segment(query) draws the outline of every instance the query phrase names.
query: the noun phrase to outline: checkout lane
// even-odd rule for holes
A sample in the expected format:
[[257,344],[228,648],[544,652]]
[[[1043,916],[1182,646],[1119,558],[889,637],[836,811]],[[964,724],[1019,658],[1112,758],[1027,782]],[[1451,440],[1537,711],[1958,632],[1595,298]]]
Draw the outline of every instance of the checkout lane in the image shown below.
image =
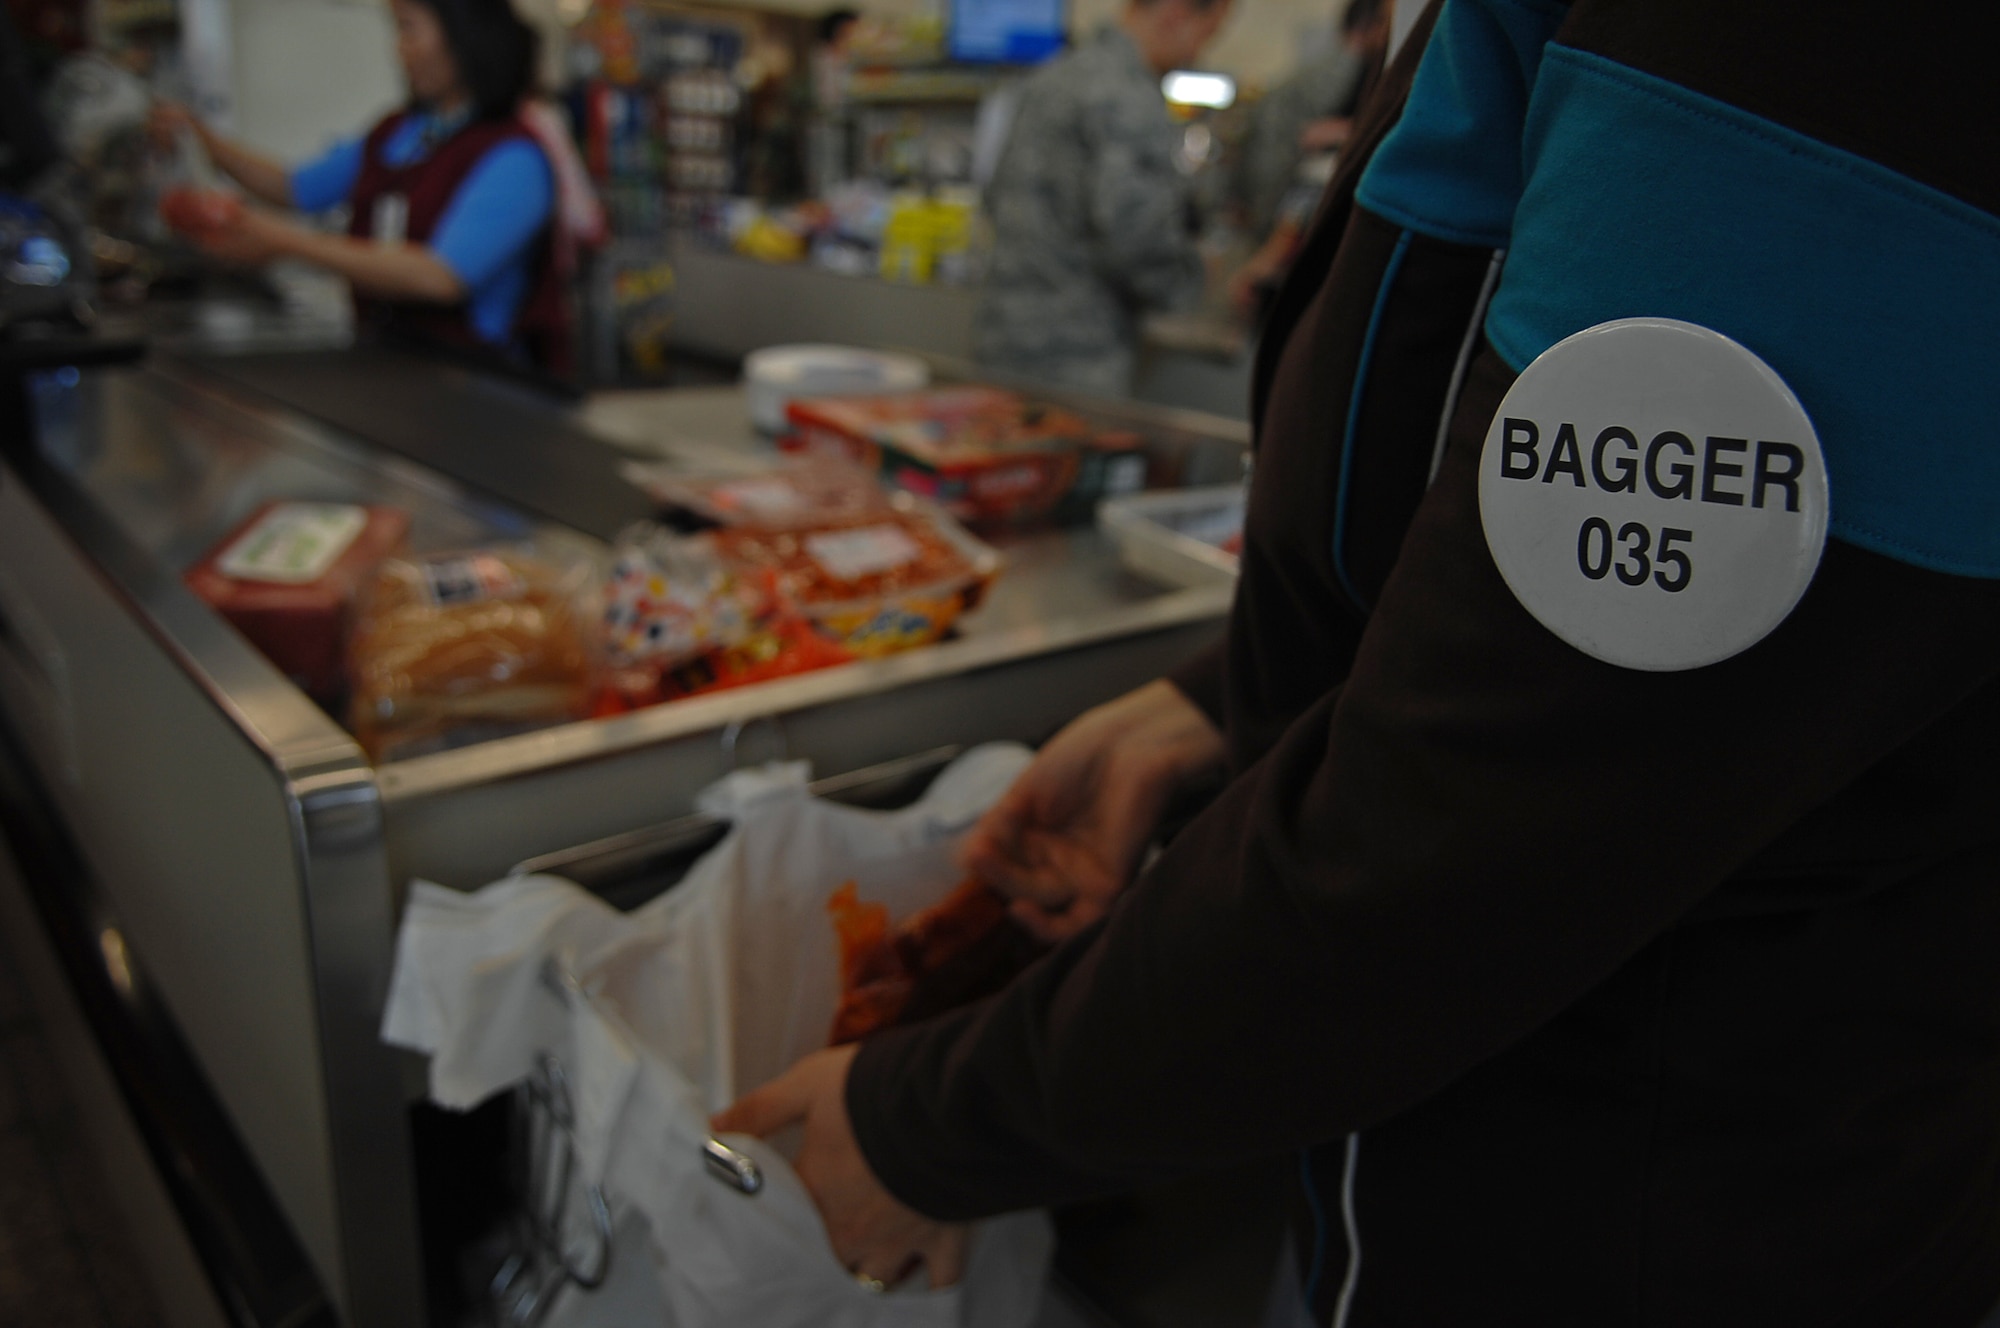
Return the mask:
[[[178,575],[263,500],[282,497],[397,504],[412,512],[412,545],[433,549],[524,537],[596,547],[626,519],[618,489],[594,512],[576,490],[618,444],[638,455],[744,453],[769,450],[746,426],[736,390],[621,393],[570,411],[449,368],[380,360],[376,351],[296,353],[289,372],[310,390],[248,386],[256,360],[162,353],[144,367],[41,383],[42,453],[10,462],[6,613],[38,665],[5,670],[7,718],[191,1055],[346,1321],[391,1325],[423,1319],[407,1126],[408,1072],[375,1038],[398,891],[414,876],[474,887],[524,859],[683,817],[696,791],[736,762],[789,754],[830,775],[991,738],[1041,739],[1081,707],[1129,689],[1214,638],[1228,592],[1164,588],[1123,571],[1106,539],[1086,527],[1001,538],[1009,569],[952,641],[896,656],[370,767],[348,737],[179,584]],[[474,485],[411,459],[434,435],[328,423],[324,387],[344,375],[364,403],[378,386],[431,399],[443,417],[507,420],[523,463],[584,460],[555,485],[522,481],[507,502],[490,472]],[[1232,477],[1241,470],[1240,429],[1182,414],[1121,408],[1190,479]]]
[[[1110,539],[1087,526],[993,534],[1006,570],[950,639],[922,649],[599,718],[549,725],[371,764],[344,728],[187,591],[180,578],[266,502],[304,500],[400,509],[415,554],[520,542],[591,561],[651,506],[617,476],[621,457],[770,459],[732,391],[617,393],[565,408],[506,378],[350,344],[348,319],[289,280],[282,313],[254,301],[158,303],[144,311],[157,350],[141,368],[41,379],[33,402],[40,448],[9,460],[0,598],[11,647],[0,667],[0,709],[34,794],[20,814],[74,847],[74,876],[171,1031],[174,1092],[128,1075],[123,1095],[143,1118],[149,1097],[200,1098],[189,1110],[237,1146],[220,1162],[156,1149],[156,1167],[210,1178],[248,1167],[265,1203],[220,1182],[196,1184],[199,1257],[225,1306],[262,1305],[236,1224],[287,1229],[328,1314],[386,1328],[436,1319],[437,1269],[421,1267],[423,1147],[409,1148],[414,1071],[376,1039],[402,890],[416,877],[470,889],[526,861],[684,823],[697,791],[734,766],[780,756],[810,759],[821,775],[853,776],[997,738],[1041,740],[1081,709],[1151,679],[1215,638],[1228,590],[1161,586],[1123,569]],[[745,263],[670,237],[682,274],[680,340],[726,358],[799,334],[799,317],[819,311],[831,340],[923,346],[946,361],[970,349],[938,336],[968,292]],[[1162,354],[1141,361],[1171,407],[1038,396],[1145,438],[1159,479],[1176,484],[1236,483],[1247,438],[1238,416],[1248,355],[1207,340],[1208,380]],[[794,326],[705,331],[701,321],[735,311],[789,311]],[[603,891],[637,898],[661,876],[651,851],[641,873],[599,870]]]

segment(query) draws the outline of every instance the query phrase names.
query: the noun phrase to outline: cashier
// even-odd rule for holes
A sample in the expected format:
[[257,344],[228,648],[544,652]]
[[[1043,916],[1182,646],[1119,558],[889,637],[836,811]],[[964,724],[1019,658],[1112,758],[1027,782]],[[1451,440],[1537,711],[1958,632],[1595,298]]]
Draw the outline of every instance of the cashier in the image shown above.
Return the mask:
[[[1256,465],[1240,582],[1222,650],[1069,726],[973,835],[969,860],[1063,943],[994,999],[806,1060],[718,1122],[759,1131],[803,1120],[799,1167],[856,1275],[887,1283],[916,1255],[955,1272],[959,1222],[1294,1150],[1315,1218],[1300,1235],[1314,1322],[1361,1325],[1978,1325],[2000,1298],[2000,463],[1989,424],[2000,277],[2000,102],[1965,93],[1986,84],[1985,15],[1885,27],[1871,4],[1839,3],[1793,20],[1725,0],[1445,0],[1427,12],[1367,109],[1275,311],[1259,369]],[[1594,379],[1543,372],[1643,334],[1724,354],[1739,400],[1628,361],[1614,384],[1628,406],[1661,387],[1692,409],[1805,412],[1823,451],[1831,514],[1823,549],[1704,561],[1719,520],[1788,521],[1810,510],[1731,471],[1779,431],[1623,440],[1618,427],[1538,433],[1536,473],[1502,481],[1488,434],[1513,388],[1537,381],[1584,403]],[[1614,624],[1582,593],[1554,602],[1498,565],[1538,532],[1519,521],[1566,492],[1586,511],[1657,502],[1704,595],[1699,633],[1653,633],[1682,578],[1656,561],[1642,587],[1635,529],[1600,583],[1645,609]],[[1225,790],[1126,887],[1163,800],[1200,771],[1225,770]],[[1595,578],[1588,519],[1580,554],[1563,526],[1549,567]],[[1566,602],[1609,639],[1645,642],[1622,664],[1557,612]],[[1749,617],[1738,608],[1801,579],[1803,597]],[[1691,667],[1709,630],[1742,649]],[[1888,76],[1895,96],[1858,102],[1848,90]]]
[[319,158],[291,170],[220,135],[178,105],[160,104],[152,116],[155,136],[168,137],[186,128],[197,134],[213,161],[255,198],[276,207],[318,212],[344,205],[351,215],[345,235],[316,231],[269,211],[244,209],[225,224],[195,231],[194,238],[215,257],[249,266],[293,256],[332,270],[352,283],[361,320],[381,331],[460,348],[545,360],[559,333],[560,302],[550,258],[556,186],[547,154],[519,113],[534,76],[537,38],[504,0],[391,0],[397,49],[410,100],[359,138],[340,141]]
[[1177,134],[1160,89],[1164,74],[1192,63],[1220,29],[1231,0],[1128,0],[1119,19],[1035,73],[1021,87],[1019,107],[985,199],[995,238],[990,270],[974,324],[974,358],[986,369],[1116,397],[1129,392],[1141,318],[1146,312],[1194,304],[1203,290],[1204,264],[1192,233],[1189,183],[1175,162]]

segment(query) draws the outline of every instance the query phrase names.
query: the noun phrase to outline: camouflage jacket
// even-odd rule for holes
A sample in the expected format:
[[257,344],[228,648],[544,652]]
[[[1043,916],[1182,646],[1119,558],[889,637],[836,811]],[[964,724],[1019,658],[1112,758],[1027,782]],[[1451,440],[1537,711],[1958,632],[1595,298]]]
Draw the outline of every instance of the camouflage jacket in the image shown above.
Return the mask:
[[982,364],[1016,374],[1103,391],[1123,392],[1129,380],[1139,318],[1146,310],[1192,304],[1202,289],[1203,269],[1189,226],[1188,186],[1174,159],[1176,136],[1155,75],[1124,31],[1110,26],[1030,77],[986,201],[996,234],[992,268],[975,326],[975,351]]

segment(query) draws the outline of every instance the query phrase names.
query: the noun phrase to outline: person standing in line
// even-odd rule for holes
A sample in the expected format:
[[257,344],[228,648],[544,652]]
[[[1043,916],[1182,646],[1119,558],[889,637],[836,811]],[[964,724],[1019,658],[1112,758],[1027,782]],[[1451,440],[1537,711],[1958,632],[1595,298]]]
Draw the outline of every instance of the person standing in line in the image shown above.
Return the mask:
[[986,199],[996,239],[990,275],[975,321],[973,354],[983,368],[1105,395],[1122,395],[1129,389],[1141,316],[1149,310],[1185,307],[1200,298],[1205,270],[1191,230],[1188,184],[1175,161],[1175,132],[1159,85],[1164,74],[1192,63],[1215,36],[1227,15],[1230,0],[1131,0],[1118,20],[1029,78]]
[[1388,46],[1391,10],[1387,0],[1352,0],[1340,18],[1341,35],[1329,51],[1305,63],[1255,107],[1237,178],[1237,191],[1251,235],[1264,237],[1262,244],[1230,280],[1230,304],[1246,315],[1254,315],[1267,302],[1292,260],[1332,172],[1338,154],[1352,134],[1355,112],[1382,73]]

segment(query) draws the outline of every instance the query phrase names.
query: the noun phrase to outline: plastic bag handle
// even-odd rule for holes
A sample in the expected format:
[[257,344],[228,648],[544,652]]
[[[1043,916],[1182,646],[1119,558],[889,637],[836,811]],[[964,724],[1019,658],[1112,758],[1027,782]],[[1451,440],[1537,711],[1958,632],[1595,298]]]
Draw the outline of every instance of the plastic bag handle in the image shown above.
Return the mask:
[[745,1195],[755,1196],[763,1188],[764,1180],[761,1169],[753,1158],[730,1147],[714,1137],[710,1137],[702,1145],[703,1159],[711,1175]]

